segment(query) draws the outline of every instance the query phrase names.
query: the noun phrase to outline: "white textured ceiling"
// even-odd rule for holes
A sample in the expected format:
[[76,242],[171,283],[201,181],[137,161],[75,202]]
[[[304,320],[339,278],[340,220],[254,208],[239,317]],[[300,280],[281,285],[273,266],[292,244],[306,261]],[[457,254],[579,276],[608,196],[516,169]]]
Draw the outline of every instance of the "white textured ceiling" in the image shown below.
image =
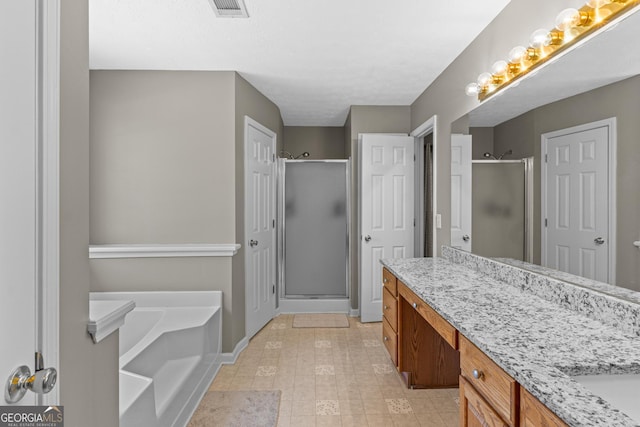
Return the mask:
[[236,70],[280,108],[286,126],[343,126],[350,105],[410,105],[498,13],[509,0],[392,0],[245,0],[250,17],[246,19],[217,18],[207,0],[90,0],[90,69],[211,70]]

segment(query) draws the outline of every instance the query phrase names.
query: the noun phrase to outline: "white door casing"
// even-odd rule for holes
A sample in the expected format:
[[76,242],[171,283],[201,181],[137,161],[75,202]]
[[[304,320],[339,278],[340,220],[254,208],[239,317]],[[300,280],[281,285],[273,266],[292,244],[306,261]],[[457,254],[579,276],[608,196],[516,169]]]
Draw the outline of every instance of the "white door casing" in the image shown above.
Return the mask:
[[277,134],[245,115],[245,261],[246,337],[250,338],[275,316],[276,250],[275,220],[276,216],[275,153]]
[[[45,367],[58,368],[58,360],[59,226],[58,167],[59,145],[59,4],[57,0],[42,2],[34,0],[12,0],[0,2],[0,55],[10,66],[0,68],[0,183],[0,310],[1,340],[6,348],[0,354],[0,378],[3,388],[10,374],[21,365],[25,365],[34,374],[34,355],[36,351],[43,353]],[[43,396],[28,392],[16,405],[59,404],[58,384],[49,394]]]
[[383,258],[407,258],[413,256],[414,246],[414,138],[409,136],[376,134],[362,134],[359,141],[360,172],[359,177],[359,202],[358,206],[360,229],[359,251],[360,273],[360,313],[362,322],[382,321],[382,267],[378,261]]
[[615,120],[606,120],[542,135],[542,153],[544,161],[542,167],[542,262],[545,266],[603,282],[614,283],[615,259],[615,175],[615,138]]
[[471,252],[472,242],[472,231],[471,227],[472,221],[472,139],[471,135],[453,134],[451,136],[451,246]]

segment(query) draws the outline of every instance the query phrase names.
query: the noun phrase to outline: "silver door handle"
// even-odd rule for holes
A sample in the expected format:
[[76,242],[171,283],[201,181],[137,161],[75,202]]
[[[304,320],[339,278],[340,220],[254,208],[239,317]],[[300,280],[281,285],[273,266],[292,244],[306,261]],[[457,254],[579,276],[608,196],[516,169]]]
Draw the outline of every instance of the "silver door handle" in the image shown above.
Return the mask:
[[372,236],[368,235],[364,237],[365,242],[367,242],[371,241],[371,237]]
[[470,236],[468,235],[464,235],[463,237],[462,235],[462,240],[466,242],[468,242],[470,240]]
[[597,245],[601,245],[605,243],[605,240],[601,237],[596,237],[598,238],[594,239],[594,243]]
[[30,370],[27,366],[19,366],[11,375],[8,379],[5,390],[5,401],[10,404],[15,403],[21,400],[28,390],[41,394],[49,393],[55,386],[57,379],[57,372],[55,368],[49,368],[37,370],[32,376]]
[[259,242],[257,240],[253,240],[253,239],[249,241],[249,245],[252,247],[253,247],[257,246]]

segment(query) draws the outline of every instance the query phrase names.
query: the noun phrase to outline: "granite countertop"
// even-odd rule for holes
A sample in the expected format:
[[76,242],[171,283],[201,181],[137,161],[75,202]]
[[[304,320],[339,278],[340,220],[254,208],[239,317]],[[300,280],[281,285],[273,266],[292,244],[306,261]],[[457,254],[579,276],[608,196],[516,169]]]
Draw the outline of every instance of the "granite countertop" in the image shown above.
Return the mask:
[[585,375],[599,373],[640,373],[640,339],[635,335],[605,324],[496,279],[442,258],[417,258],[413,259],[386,259],[381,261],[390,271],[524,387],[567,423],[572,426],[639,426],[640,424],[618,410],[571,379],[568,375]]

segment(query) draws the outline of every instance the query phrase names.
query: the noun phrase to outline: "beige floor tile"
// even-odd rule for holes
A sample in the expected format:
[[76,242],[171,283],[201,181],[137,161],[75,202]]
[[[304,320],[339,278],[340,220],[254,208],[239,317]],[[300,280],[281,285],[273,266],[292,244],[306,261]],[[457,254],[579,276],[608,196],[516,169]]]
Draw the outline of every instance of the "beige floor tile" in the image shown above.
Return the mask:
[[300,416],[311,415],[316,416],[316,399],[312,400],[308,400],[292,401],[292,409],[291,416]]
[[310,416],[292,416],[290,419],[290,426],[293,427],[315,427],[316,425],[316,417],[317,416],[314,415]]
[[365,414],[370,415],[385,415],[389,414],[388,408],[386,403],[384,399],[362,399]]
[[358,319],[349,318],[350,328],[330,329],[292,329],[293,315],[280,315],[264,328],[252,339],[235,364],[222,366],[210,388],[218,390],[276,389],[282,391],[278,427],[332,426],[358,427],[377,426],[408,426],[457,427],[459,422],[458,406],[454,399],[458,394],[458,389],[430,390],[410,390],[405,387],[381,343],[381,323],[360,323]]
[[341,416],[342,427],[368,427],[367,417],[363,414],[357,415],[345,415]]

